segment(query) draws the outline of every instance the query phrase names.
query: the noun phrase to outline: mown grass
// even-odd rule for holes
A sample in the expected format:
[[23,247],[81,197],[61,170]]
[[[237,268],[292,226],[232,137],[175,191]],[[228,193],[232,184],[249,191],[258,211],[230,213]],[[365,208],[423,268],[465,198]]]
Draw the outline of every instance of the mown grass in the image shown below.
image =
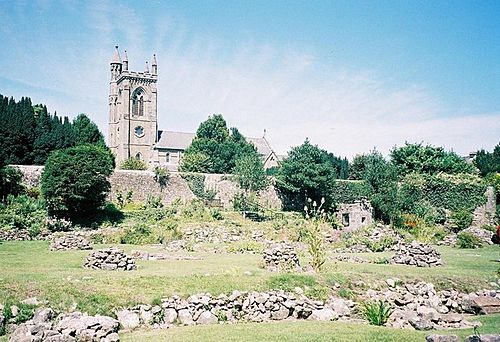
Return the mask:
[[[262,259],[260,254],[200,253],[179,253],[198,257],[203,260],[138,261],[138,270],[133,272],[109,272],[84,269],[82,265],[88,251],[49,252],[48,242],[38,241],[6,242],[0,244],[0,303],[10,299],[20,300],[33,296],[46,300],[54,307],[63,310],[76,305],[78,309],[94,313],[110,314],[112,307],[132,305],[138,303],[150,303],[155,299],[174,294],[185,296],[200,292],[209,292],[213,294],[228,293],[235,289],[242,290],[258,290],[277,289],[292,290],[296,286],[305,288],[308,295],[323,298],[328,295],[331,287],[335,282],[340,283],[346,292],[354,281],[361,280],[370,288],[390,277],[397,277],[404,280],[416,279],[436,282],[441,287],[453,286],[465,289],[474,289],[488,286],[489,281],[495,280],[499,250],[496,246],[475,250],[463,250],[448,248],[440,248],[446,265],[438,268],[424,269],[405,266],[370,264],[357,264],[328,261],[323,274],[318,275],[296,274],[273,274],[258,267]],[[159,247],[120,245],[126,251],[139,248],[157,251]],[[367,258],[376,258],[385,253],[374,253],[360,256]],[[305,264],[306,260],[302,258],[301,262]],[[105,247],[99,244],[96,248]]]
[[[185,327],[174,327],[167,330],[141,330],[129,333],[121,333],[121,341],[192,341],[277,341],[378,341],[424,341],[426,336],[433,333],[444,334],[456,334],[463,338],[474,333],[472,329],[448,330],[427,332],[423,331],[406,330],[343,322],[284,321],[283,321],[282,322],[260,323],[245,323],[230,325],[226,324],[220,325]],[[479,330],[481,334],[494,333],[500,333],[500,315],[478,317],[483,325]]]

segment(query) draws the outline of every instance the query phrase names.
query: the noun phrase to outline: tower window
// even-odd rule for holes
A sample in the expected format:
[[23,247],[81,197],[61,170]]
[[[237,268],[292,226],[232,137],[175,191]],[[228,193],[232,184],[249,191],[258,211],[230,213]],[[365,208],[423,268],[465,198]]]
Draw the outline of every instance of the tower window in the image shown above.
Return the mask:
[[132,99],[132,115],[135,116],[143,116],[144,114],[144,99],[145,93],[143,89],[142,88],[138,88],[133,94]]

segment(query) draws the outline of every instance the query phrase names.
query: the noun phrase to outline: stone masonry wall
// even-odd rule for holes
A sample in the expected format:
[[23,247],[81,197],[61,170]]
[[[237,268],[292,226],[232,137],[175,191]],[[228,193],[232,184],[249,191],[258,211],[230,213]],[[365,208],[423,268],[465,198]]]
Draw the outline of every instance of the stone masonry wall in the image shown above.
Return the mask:
[[[167,205],[178,198],[184,202],[188,202],[196,198],[189,186],[187,181],[183,179],[179,173],[175,172],[171,172],[168,184],[163,189],[160,185],[154,178],[154,173],[150,171],[120,170],[116,170],[110,177],[111,189],[109,197],[111,201],[116,201],[116,197],[119,192],[125,195],[130,190],[133,192],[132,197],[132,201],[141,202],[145,201],[148,195],[157,196],[161,197],[163,203]],[[217,191],[215,198],[220,200],[223,207],[231,207],[234,195],[239,192],[239,186],[232,180],[230,175],[212,174],[205,174],[205,188]],[[30,187],[39,186],[40,178],[44,166],[35,166],[15,165],[23,173],[23,182],[26,186]],[[266,207],[277,208],[281,208],[281,202],[273,186],[269,186],[266,190],[262,191],[260,197],[261,205]]]

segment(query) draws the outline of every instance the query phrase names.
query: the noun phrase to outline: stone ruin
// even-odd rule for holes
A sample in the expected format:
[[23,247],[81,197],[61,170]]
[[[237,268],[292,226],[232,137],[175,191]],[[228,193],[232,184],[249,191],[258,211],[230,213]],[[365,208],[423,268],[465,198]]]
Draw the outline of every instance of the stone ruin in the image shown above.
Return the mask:
[[437,250],[430,245],[426,244],[421,244],[414,240],[411,244],[407,244],[403,243],[399,245],[396,254],[390,259],[389,263],[394,264],[402,264],[415,266],[420,267],[431,267],[438,266],[442,265],[442,261],[441,256],[437,251]]
[[28,341],[64,341],[115,342],[119,341],[118,328],[119,330],[119,322],[111,317],[97,315],[92,316],[79,312],[74,312],[69,314],[65,314],[55,317],[54,311],[49,308],[41,308],[36,311],[33,318],[19,325],[10,336],[9,342]]
[[51,251],[66,250],[91,250],[92,247],[89,241],[84,237],[80,235],[76,234],[66,234],[59,236],[55,236],[51,243],[49,247]]
[[0,229],[0,240],[9,241],[23,241],[32,240],[28,231],[23,229],[12,229],[8,230]]
[[339,204],[337,211],[337,217],[343,226],[343,230],[348,231],[353,231],[370,224],[373,222],[373,209],[370,202],[365,199],[357,200],[353,203],[347,204]]
[[134,258],[127,255],[121,250],[116,248],[108,248],[95,251],[85,258],[84,268],[108,270],[121,270],[128,271],[137,269]]
[[285,243],[277,243],[272,245],[265,249],[263,254],[264,268],[273,272],[287,271],[294,270],[301,270],[298,257],[296,252],[291,244]]

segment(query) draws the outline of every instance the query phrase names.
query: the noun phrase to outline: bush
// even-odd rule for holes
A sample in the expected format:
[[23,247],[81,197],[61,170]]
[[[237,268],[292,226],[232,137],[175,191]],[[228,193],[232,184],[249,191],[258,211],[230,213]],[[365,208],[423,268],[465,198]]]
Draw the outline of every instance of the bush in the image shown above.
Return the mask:
[[49,214],[59,217],[75,217],[95,214],[104,207],[110,187],[108,179],[114,168],[114,157],[108,149],[92,145],[82,145],[53,152],[47,160],[41,179],[41,191],[46,201]]
[[27,230],[32,237],[38,235],[40,231],[46,228],[46,218],[47,214],[43,200],[34,199],[25,195],[15,197],[11,195],[7,199],[7,204],[0,208],[0,229],[18,229]]
[[161,189],[164,189],[167,185],[170,178],[170,174],[167,168],[157,166],[154,170],[155,175],[154,177],[155,181],[159,183]]
[[460,248],[469,249],[473,249],[482,247],[482,243],[480,239],[476,236],[468,232],[462,232],[457,235],[457,246]]
[[146,170],[147,166],[144,161],[141,160],[133,157],[129,157],[129,158],[123,161],[120,165],[120,169],[125,170]]
[[22,175],[20,171],[13,167],[7,166],[0,169],[0,202],[5,202],[8,195],[12,195],[16,196],[20,194],[25,190],[21,183]]
[[216,194],[216,190],[206,189],[205,186],[205,174],[189,173],[181,173],[181,177],[186,180],[190,189],[196,197],[205,200],[212,200]]
[[362,304],[362,314],[369,323],[373,325],[382,326],[387,322],[393,311],[389,304],[381,300],[377,302],[366,302]]
[[15,324],[20,324],[25,322],[33,318],[36,306],[28,304],[24,304],[17,301],[6,300],[8,301],[4,303],[3,312],[0,312],[0,315],[3,315],[4,319],[3,322],[0,322],[0,337],[6,333],[6,326],[9,320],[13,318],[11,307],[14,305],[18,307],[19,311],[14,321]]
[[467,228],[471,226],[473,220],[473,216],[469,211],[465,210],[461,210],[457,211],[451,213],[451,219],[453,223],[458,229],[458,231],[460,231]]
[[124,233],[121,237],[120,242],[122,244],[130,244],[139,245],[153,243],[151,236],[151,230],[144,224],[139,224],[131,228],[127,228]]
[[54,217],[50,217],[46,219],[47,228],[52,232],[66,232],[71,230],[72,229],[72,225],[71,221]]

